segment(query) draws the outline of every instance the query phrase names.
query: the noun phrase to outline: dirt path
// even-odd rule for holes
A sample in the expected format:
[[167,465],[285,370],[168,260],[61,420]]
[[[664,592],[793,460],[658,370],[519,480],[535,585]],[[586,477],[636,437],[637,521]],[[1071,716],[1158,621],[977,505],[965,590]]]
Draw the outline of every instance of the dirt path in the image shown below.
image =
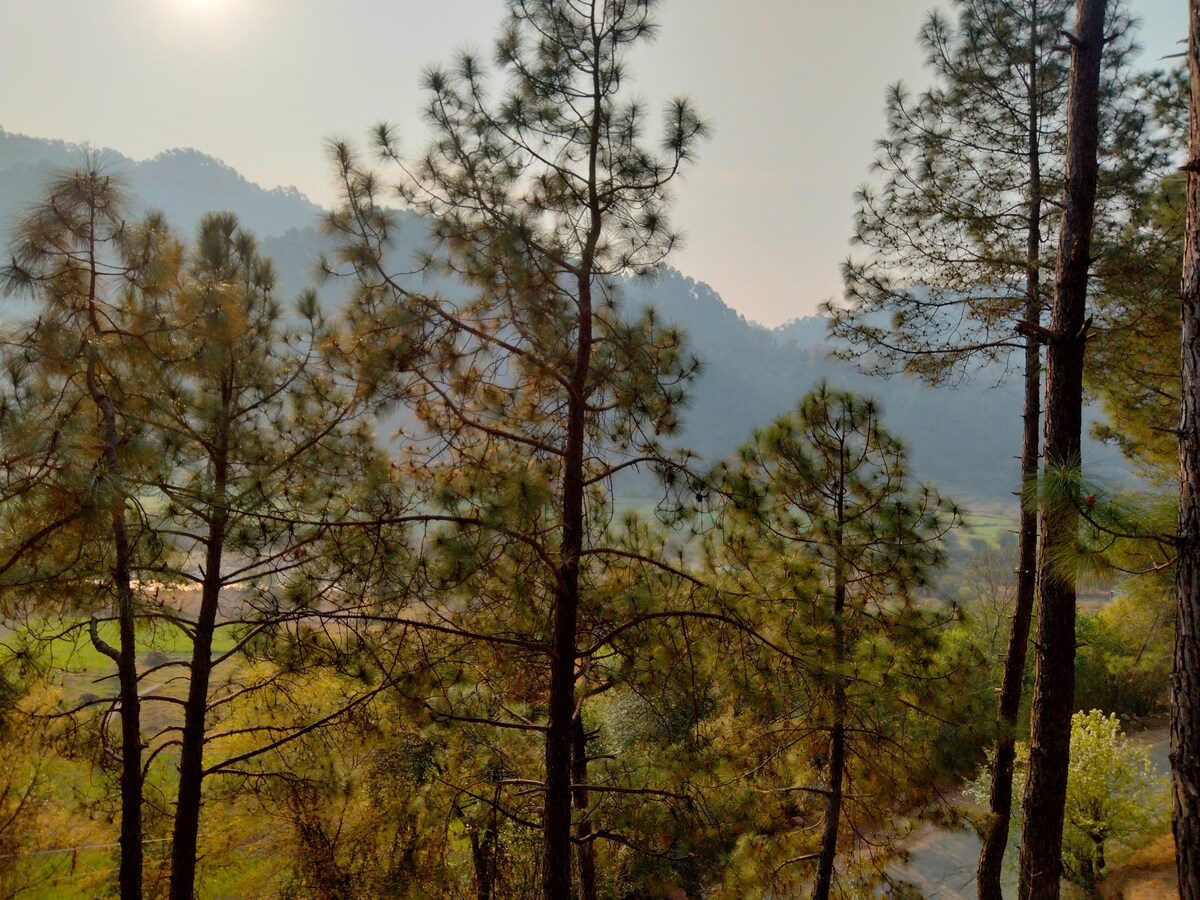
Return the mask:
[[1128,862],[1114,869],[1105,880],[1101,888],[1101,897],[1107,900],[1156,900],[1178,896],[1178,882],[1175,867],[1175,856],[1173,840],[1170,835],[1165,835],[1136,853]]

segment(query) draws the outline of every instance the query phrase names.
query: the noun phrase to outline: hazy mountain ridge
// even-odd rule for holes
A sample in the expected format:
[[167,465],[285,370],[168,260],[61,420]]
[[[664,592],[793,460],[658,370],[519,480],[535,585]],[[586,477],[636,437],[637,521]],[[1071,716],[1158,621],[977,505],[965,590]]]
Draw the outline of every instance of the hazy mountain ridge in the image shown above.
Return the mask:
[[[826,329],[820,317],[797,320],[797,327],[770,329],[746,320],[727,306],[711,288],[670,269],[650,288],[633,286],[631,297],[654,305],[667,319],[684,323],[705,370],[694,391],[694,403],[687,416],[687,443],[709,459],[720,458],[744,442],[754,428],[763,426],[792,407],[800,396],[824,379],[836,387],[877,397],[883,409],[885,423],[909,445],[912,471],[918,478],[935,481],[958,496],[1009,501],[1018,478],[1021,395],[1019,384],[996,381],[995,373],[980,373],[976,379],[954,388],[931,388],[909,377],[878,378],[864,375],[853,366],[830,357]],[[1111,458],[1107,447],[1091,447],[1093,457]]]
[[136,161],[110,148],[91,148],[58,140],[39,139],[0,130],[0,231],[7,235],[25,208],[39,199],[42,184],[57,170],[75,168],[94,155],[103,169],[126,180],[141,207],[159,209],[182,234],[192,235],[202,214],[222,207],[236,211],[246,227],[262,235],[282,234],[290,229],[312,225],[324,211],[294,187],[268,189],[251,182],[222,161],[193,149],[173,149],[162,152],[149,159]]
[[[680,442],[714,462],[746,441],[754,428],[766,425],[821,380],[880,398],[887,425],[910,444],[913,474],[936,481],[959,497],[1008,500],[1017,481],[1021,399],[1019,387],[1011,381],[996,386],[997,372],[988,372],[954,389],[931,389],[909,378],[868,378],[848,364],[829,358],[826,325],[820,316],[799,317],[773,330],[752,322],[728,306],[712,288],[668,267],[655,278],[627,284],[627,302],[655,306],[665,320],[682,324],[704,366],[695,386]],[[231,167],[196,150],[172,150],[138,163],[114,151],[101,151],[100,160],[114,173],[126,178],[142,207],[161,209],[182,235],[191,235],[204,212],[230,210],[259,237],[263,253],[273,259],[279,274],[279,295],[287,300],[312,283],[316,263],[331,241],[314,226],[323,210],[294,188],[267,190],[246,180]],[[0,217],[6,235],[23,207],[38,198],[43,183],[54,170],[81,164],[87,151],[76,145],[0,132]],[[424,230],[416,216],[402,212],[399,258],[420,244]],[[334,278],[318,288],[327,309],[339,306],[345,288]],[[1085,456],[1113,468],[1116,452],[1092,442]]]
[[776,340],[786,346],[791,345],[805,347],[829,342],[828,321],[824,316],[818,315],[809,316],[793,318],[771,330],[772,334]]

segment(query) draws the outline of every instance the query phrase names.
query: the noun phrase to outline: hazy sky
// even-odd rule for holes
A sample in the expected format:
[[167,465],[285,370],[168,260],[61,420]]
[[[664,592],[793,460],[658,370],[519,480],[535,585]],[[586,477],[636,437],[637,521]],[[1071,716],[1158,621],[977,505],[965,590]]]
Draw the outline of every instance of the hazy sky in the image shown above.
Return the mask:
[[[488,51],[503,10],[497,0],[0,0],[0,126],[9,131],[111,147],[138,160],[174,147],[192,147],[218,157],[263,186],[294,185],[321,204],[333,201],[333,189],[323,147],[328,136],[359,138],[378,120],[393,122],[411,152],[423,145],[419,83],[422,70],[464,48]],[[925,82],[915,36],[935,0],[663,0],[658,18],[661,36],[630,58],[635,90],[655,109],[672,96],[686,94],[713,126],[714,136],[677,192],[675,219],[688,238],[672,265],[709,284],[746,317],[771,325],[812,312],[820,301],[841,293],[839,269],[851,234],[854,190],[866,175],[882,128],[885,87],[898,79],[920,88]],[[1137,0],[1129,5],[1143,18],[1143,59],[1152,64],[1186,34],[1186,0]]]

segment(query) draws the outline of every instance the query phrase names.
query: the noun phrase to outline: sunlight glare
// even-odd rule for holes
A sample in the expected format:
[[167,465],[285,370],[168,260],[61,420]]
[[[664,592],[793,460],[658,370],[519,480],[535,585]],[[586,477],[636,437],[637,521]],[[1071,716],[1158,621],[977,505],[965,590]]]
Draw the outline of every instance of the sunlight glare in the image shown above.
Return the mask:
[[208,18],[215,17],[228,10],[234,0],[170,0],[170,5],[177,10],[190,16]]

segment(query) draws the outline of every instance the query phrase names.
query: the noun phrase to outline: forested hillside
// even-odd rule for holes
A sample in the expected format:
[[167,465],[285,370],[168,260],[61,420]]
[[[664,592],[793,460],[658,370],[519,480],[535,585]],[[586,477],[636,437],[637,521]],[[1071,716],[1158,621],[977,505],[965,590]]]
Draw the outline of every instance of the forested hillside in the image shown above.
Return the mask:
[[246,180],[229,166],[194,149],[167,150],[148,160],[134,161],[112,148],[87,148],[73,144],[15,134],[0,129],[0,176],[6,189],[0,196],[0,221],[8,231],[24,208],[39,200],[47,178],[57,170],[77,168],[92,154],[103,169],[128,179],[135,193],[137,207],[161,209],[172,223],[183,230],[194,229],[202,215],[217,209],[236,211],[246,227],[264,236],[281,235],[292,229],[308,229],[323,210],[294,189],[265,189]]
[[[950,387],[929,388],[910,378],[871,379],[852,366],[831,357],[826,319],[814,315],[771,330],[746,320],[708,287],[669,267],[648,281],[633,281],[626,287],[630,302],[654,306],[666,321],[682,326],[703,370],[693,387],[681,442],[712,462],[737,447],[754,428],[763,427],[821,380],[878,397],[894,429],[908,444],[915,474],[935,481],[964,498],[1012,504],[1020,439],[1012,424],[1020,409],[1020,391],[1004,368],[992,367]],[[260,238],[264,255],[272,260],[278,272],[277,295],[286,300],[313,282],[318,259],[331,245],[316,225],[324,211],[294,191],[261,189],[218,161],[194,150],[173,150],[137,163],[110,149],[99,152],[106,171],[128,179],[137,205],[162,211],[181,233],[188,234],[206,211],[228,210]],[[55,167],[73,166],[86,156],[80,147],[0,132],[0,178],[6,186],[0,201],[0,222],[10,229],[22,210],[36,199],[43,183]],[[419,219],[403,217],[395,260],[406,260],[419,249],[426,229]],[[1092,442],[1088,448],[1088,461],[1118,480],[1127,472],[1114,449]],[[342,304],[345,287],[334,280],[321,286],[322,301],[331,310]],[[624,489],[649,498],[653,485],[626,481]]]

